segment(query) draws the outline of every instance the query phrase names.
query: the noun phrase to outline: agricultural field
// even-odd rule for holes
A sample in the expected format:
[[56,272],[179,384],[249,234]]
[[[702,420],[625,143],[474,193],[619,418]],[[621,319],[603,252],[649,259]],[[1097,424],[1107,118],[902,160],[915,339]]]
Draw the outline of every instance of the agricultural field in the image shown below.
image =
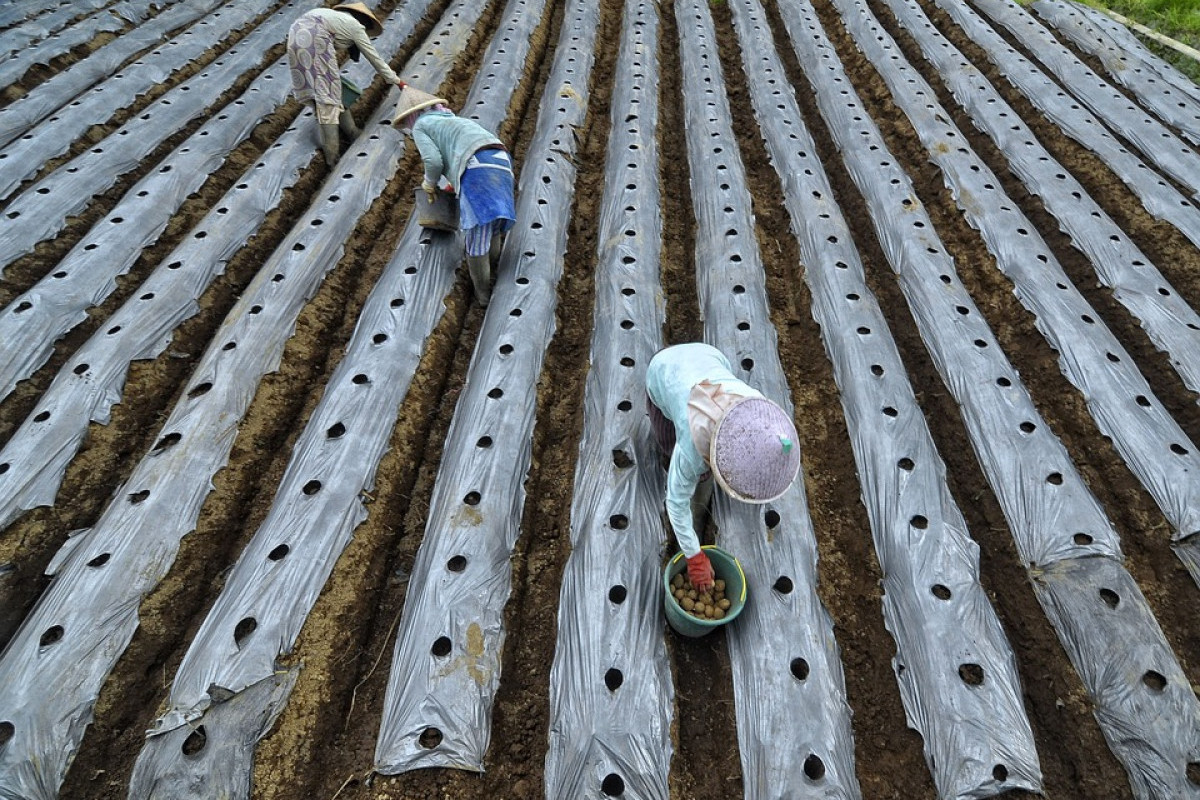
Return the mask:
[[[519,221],[506,237],[489,306],[474,303],[458,235],[421,229],[412,204],[423,171],[414,146],[390,124],[398,93],[362,62],[343,69],[364,90],[351,109],[363,132],[326,164],[312,113],[289,96],[286,29],[317,0],[0,0],[0,797],[7,798],[650,798],[1200,798],[1200,450],[1200,88],[1106,18],[1058,0],[382,0],[377,48],[401,77],[497,132],[515,156]],[[663,566],[676,551],[662,507],[665,473],[645,416],[644,368],[658,348],[694,340],[720,347],[744,379],[793,411],[802,453],[801,480],[767,507],[716,499],[706,537],[740,559],[749,591],[741,616],[700,639],[676,634],[663,618]]]

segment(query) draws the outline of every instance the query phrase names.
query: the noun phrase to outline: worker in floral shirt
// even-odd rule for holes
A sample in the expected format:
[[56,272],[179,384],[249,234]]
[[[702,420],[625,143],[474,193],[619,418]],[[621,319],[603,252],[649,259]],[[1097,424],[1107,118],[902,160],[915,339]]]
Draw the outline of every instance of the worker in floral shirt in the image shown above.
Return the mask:
[[358,137],[359,131],[342,100],[342,85],[339,69],[339,54],[345,52],[356,62],[362,54],[386,82],[400,84],[400,79],[374,48],[369,39],[382,33],[382,25],[369,8],[359,1],[336,5],[331,8],[319,8],[308,11],[291,24],[288,35],[287,48],[294,95],[300,102],[313,102],[320,132],[320,144],[327,163],[332,166],[340,155],[339,128],[350,138]]

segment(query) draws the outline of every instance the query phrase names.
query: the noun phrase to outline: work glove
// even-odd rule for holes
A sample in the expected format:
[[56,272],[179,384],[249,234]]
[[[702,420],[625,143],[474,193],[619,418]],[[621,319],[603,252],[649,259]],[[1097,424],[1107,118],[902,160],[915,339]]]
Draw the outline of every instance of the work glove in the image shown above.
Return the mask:
[[686,559],[687,565],[688,578],[694,588],[699,592],[705,591],[714,585],[714,572],[709,557],[702,551]]
[[425,194],[429,203],[433,203],[436,198],[436,186],[426,179],[423,179],[421,187]]

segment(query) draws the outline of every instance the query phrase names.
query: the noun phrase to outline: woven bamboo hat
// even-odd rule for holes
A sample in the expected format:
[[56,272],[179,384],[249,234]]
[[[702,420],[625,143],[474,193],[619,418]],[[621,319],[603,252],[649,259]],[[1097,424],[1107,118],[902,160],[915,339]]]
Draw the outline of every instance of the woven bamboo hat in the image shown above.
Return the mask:
[[400,126],[403,120],[411,114],[440,103],[444,104],[448,103],[444,98],[436,97],[404,83],[392,122],[393,125]]
[[719,485],[734,498],[748,503],[759,504],[775,500],[787,490],[798,474],[800,463],[800,448],[796,445],[797,434],[790,416],[775,403],[765,398],[749,397],[736,402],[720,419],[711,439],[709,464]]
[[369,36],[375,37],[381,34],[383,30],[382,24],[369,8],[362,2],[349,2],[335,5],[333,9],[350,13],[364,25]]

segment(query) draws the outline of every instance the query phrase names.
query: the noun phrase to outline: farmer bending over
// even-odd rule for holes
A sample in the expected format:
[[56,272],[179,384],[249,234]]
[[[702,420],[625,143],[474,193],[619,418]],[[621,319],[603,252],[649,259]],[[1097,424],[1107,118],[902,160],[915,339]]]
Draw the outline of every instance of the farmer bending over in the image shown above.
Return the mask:
[[368,39],[382,33],[382,24],[361,1],[338,4],[331,8],[317,8],[304,13],[289,27],[287,49],[294,94],[300,102],[313,102],[319,126],[321,147],[327,164],[332,167],[339,157],[338,126],[350,138],[358,137],[359,131],[350,113],[343,107],[341,82],[338,63],[339,52],[347,52],[352,61],[358,61],[360,52],[387,82],[400,85],[400,79],[380,56]]
[[432,203],[440,180],[444,177],[458,198],[459,226],[464,236],[469,271],[476,301],[486,307],[490,299],[491,268],[499,257],[501,235],[515,224],[514,185],[512,162],[503,144],[494,134],[472,120],[457,116],[446,107],[446,101],[409,86],[403,87],[392,124],[413,137],[424,165],[422,188]]
[[678,544],[687,559],[688,579],[701,592],[713,584],[713,569],[695,530],[697,520],[702,520],[712,493],[712,477],[734,499],[759,505],[781,497],[799,472],[800,456],[794,424],[785,410],[733,375],[728,359],[719,350],[701,342],[669,346],[653,356],[646,372],[649,416],[654,437],[663,453],[670,453],[665,506]]

